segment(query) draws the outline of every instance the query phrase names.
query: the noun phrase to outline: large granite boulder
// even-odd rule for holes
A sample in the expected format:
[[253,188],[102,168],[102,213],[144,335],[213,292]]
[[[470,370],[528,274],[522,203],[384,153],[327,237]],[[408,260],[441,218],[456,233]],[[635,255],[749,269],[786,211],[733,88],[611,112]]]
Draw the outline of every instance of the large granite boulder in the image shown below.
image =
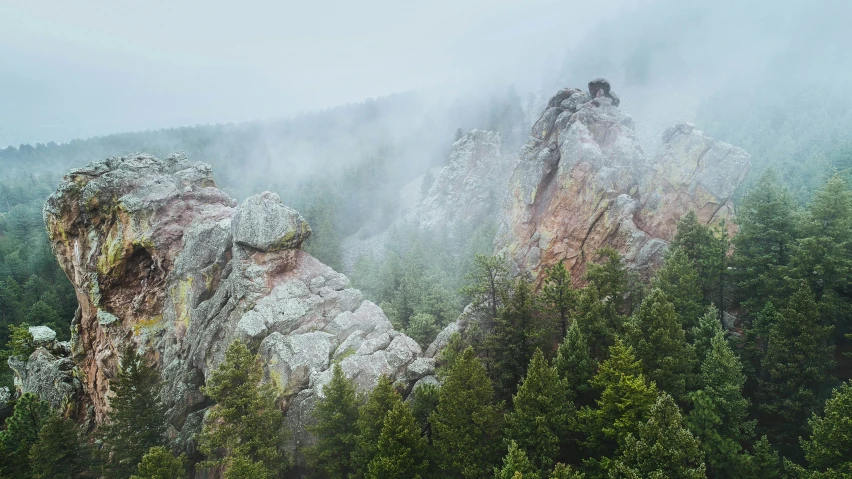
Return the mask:
[[633,119],[618,108],[619,101],[606,80],[596,79],[589,83],[589,92],[572,89],[561,89],[549,102],[540,119],[536,123],[515,167],[499,218],[496,251],[511,260],[516,272],[530,275],[540,281],[544,270],[557,262],[565,262],[577,284],[581,282],[587,264],[601,247],[613,247],[622,254],[627,264],[647,277],[661,261],[668,243],[674,235],[677,222],[684,213],[694,209],[700,221],[709,224],[724,223],[731,234],[735,227],[732,197],[749,168],[749,155],[740,149],[705,136],[691,125],[678,125],[665,132],[660,152],[651,161],[644,153],[635,134]]
[[[306,405],[319,395],[334,363],[339,363],[364,392],[373,387],[383,373],[409,387],[409,367],[422,353],[416,342],[394,330],[382,311],[349,286],[349,280],[298,248],[311,232],[300,214],[282,204],[277,195],[266,193],[248,198],[240,205],[216,187],[209,167],[174,154],[163,161],[147,154],[98,161],[67,174],[45,206],[44,215],[55,256],[75,287],[80,309],[73,325],[73,361],[86,388],[82,401],[91,409],[95,421],[102,421],[109,411],[108,394],[120,350],[129,345],[143,351],[162,377],[171,435],[189,449],[207,403],[199,388],[223,359],[225,349],[235,338],[247,342],[264,359],[265,379],[276,386],[281,404],[294,431],[293,446],[311,441],[304,427],[310,419]],[[23,389],[34,390],[39,386],[26,383]]]

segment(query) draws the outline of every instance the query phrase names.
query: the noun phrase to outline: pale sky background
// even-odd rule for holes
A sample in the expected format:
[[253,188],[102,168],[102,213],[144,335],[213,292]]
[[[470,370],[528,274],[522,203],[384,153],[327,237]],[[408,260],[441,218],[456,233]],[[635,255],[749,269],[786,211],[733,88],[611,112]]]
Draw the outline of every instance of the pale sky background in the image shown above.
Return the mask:
[[540,0],[435,0],[412,2],[395,0],[335,1],[193,1],[167,0],[129,1],[84,1],[0,0],[0,147],[28,142],[60,141],[126,131],[280,117],[413,89],[446,86],[460,89],[490,82],[523,84],[540,82],[549,62],[559,63],[574,44],[606,17],[645,5],[655,0],[562,1]]

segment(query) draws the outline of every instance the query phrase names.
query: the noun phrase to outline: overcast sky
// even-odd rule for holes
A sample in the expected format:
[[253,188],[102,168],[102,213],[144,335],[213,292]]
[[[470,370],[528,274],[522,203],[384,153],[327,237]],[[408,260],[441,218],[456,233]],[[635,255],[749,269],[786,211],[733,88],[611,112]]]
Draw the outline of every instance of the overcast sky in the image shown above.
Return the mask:
[[57,141],[132,130],[278,117],[412,89],[435,86],[539,81],[548,62],[559,62],[566,51],[602,19],[616,11],[633,8],[654,0],[611,0],[607,2],[530,0],[433,0],[413,2],[394,0],[339,1],[218,1],[193,2],[172,0],[122,1],[0,1],[0,145],[52,140]]

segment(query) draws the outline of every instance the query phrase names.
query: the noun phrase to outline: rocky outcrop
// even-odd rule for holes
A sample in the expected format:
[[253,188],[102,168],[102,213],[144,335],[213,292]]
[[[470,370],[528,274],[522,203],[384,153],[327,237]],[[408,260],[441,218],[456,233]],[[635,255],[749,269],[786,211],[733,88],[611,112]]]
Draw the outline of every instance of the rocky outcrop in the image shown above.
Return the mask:
[[514,162],[512,156],[502,151],[502,140],[499,132],[472,130],[455,142],[447,164],[442,168],[415,212],[421,228],[446,230],[451,232],[461,226],[479,225],[496,214],[498,201],[505,192],[507,182]]
[[311,232],[300,214],[282,204],[277,194],[266,193],[248,198],[240,205],[216,188],[209,166],[199,163],[191,164],[180,154],[161,160],[147,154],[99,161],[67,174],[45,206],[44,215],[54,252],[75,288],[81,306],[73,326],[72,353],[85,387],[85,400],[92,408],[95,420],[102,421],[109,410],[109,380],[115,376],[117,357],[128,344],[142,351],[162,374],[172,436],[179,442],[190,442],[208,404],[198,388],[223,359],[225,349],[234,339],[242,339],[258,350],[265,363],[265,378],[276,386],[281,404],[294,431],[293,446],[310,440],[303,430],[313,403],[330,377],[330,367],[336,362],[363,389],[371,388],[383,373],[407,386],[415,380],[408,369],[422,353],[416,342],[393,329],[382,311],[349,286],[348,279],[299,249]]
[[83,385],[77,376],[79,372],[71,357],[70,343],[56,341],[56,332],[45,326],[32,326],[29,330],[34,351],[27,358],[11,356],[8,360],[8,364],[15,375],[14,380],[18,395],[25,392],[35,393],[53,407],[71,415],[84,412],[78,408],[83,395]]
[[518,271],[540,279],[542,271],[560,261],[570,268],[575,282],[580,282],[587,263],[599,248],[610,246],[621,252],[628,266],[647,275],[660,261],[682,214],[694,209],[703,223],[724,223],[731,233],[734,227],[731,197],[749,169],[749,155],[740,149],[705,136],[691,125],[679,125],[666,131],[660,153],[649,161],[635,136],[633,119],[618,108],[619,100],[604,79],[590,81],[589,92],[572,89],[561,90],[548,102],[548,106],[534,126],[510,180],[499,221],[496,250],[511,260]]

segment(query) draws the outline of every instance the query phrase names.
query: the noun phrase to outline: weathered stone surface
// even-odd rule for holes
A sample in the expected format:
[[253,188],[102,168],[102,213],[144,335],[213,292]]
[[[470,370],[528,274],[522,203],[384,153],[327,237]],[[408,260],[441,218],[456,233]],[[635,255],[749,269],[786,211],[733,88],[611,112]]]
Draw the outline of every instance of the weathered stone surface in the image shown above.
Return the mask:
[[[731,197],[749,169],[749,155],[742,150],[707,137],[690,125],[679,125],[666,131],[660,152],[652,161],[646,157],[636,137],[632,118],[617,108],[618,102],[605,79],[590,81],[588,94],[578,91],[565,98],[567,90],[560,90],[533,129],[513,173],[499,218],[496,251],[512,261],[517,272],[528,273],[540,281],[542,271],[561,260],[570,269],[575,282],[580,284],[587,264],[601,247],[613,247],[623,255],[628,266],[647,275],[660,261],[681,215],[693,209],[704,223],[725,223],[731,233],[735,227]],[[435,353],[431,346],[426,353]]]
[[54,408],[73,413],[76,409],[83,392],[83,385],[75,374],[75,365],[73,360],[39,346],[25,361],[15,358],[9,358],[8,363],[15,375],[15,386],[19,393],[30,392],[37,394],[40,398],[46,401]]
[[55,340],[56,336],[56,332],[50,328],[45,326],[31,326],[28,330],[30,334],[35,345],[42,345],[51,343]]
[[502,196],[513,164],[512,155],[503,152],[501,135],[494,131],[472,130],[454,143],[448,163],[441,169],[433,184],[414,213],[421,227],[433,229],[437,228],[446,229],[451,232],[456,227],[480,223],[488,217],[495,215],[497,199]]
[[234,241],[241,244],[265,251],[273,251],[297,248],[310,236],[311,230],[307,223],[298,212],[284,205],[279,196],[273,193],[266,192],[247,198],[234,213],[232,222]]
[[[363,392],[373,387],[383,373],[395,381],[409,381],[408,366],[422,354],[415,341],[395,331],[379,307],[362,299],[361,292],[350,288],[348,279],[299,249],[311,231],[301,216],[270,193],[253,196],[240,205],[216,188],[209,166],[189,163],[181,154],[161,160],[147,154],[124,158],[111,158],[68,173],[45,206],[44,215],[54,252],[75,288],[81,306],[73,326],[72,349],[79,374],[85,384],[84,406],[90,406],[96,421],[103,420],[108,411],[107,395],[121,349],[129,345],[145,352],[152,367],[159,369],[165,387],[163,395],[169,407],[169,430],[172,437],[190,451],[194,446],[192,435],[198,429],[206,402],[199,388],[224,358],[224,351],[233,340],[242,339],[257,348],[265,364],[264,378],[276,386],[281,404],[294,431],[292,445],[309,442],[304,424],[334,361],[339,363]],[[56,359],[39,356],[18,368],[23,390],[43,390],[50,381]]]

